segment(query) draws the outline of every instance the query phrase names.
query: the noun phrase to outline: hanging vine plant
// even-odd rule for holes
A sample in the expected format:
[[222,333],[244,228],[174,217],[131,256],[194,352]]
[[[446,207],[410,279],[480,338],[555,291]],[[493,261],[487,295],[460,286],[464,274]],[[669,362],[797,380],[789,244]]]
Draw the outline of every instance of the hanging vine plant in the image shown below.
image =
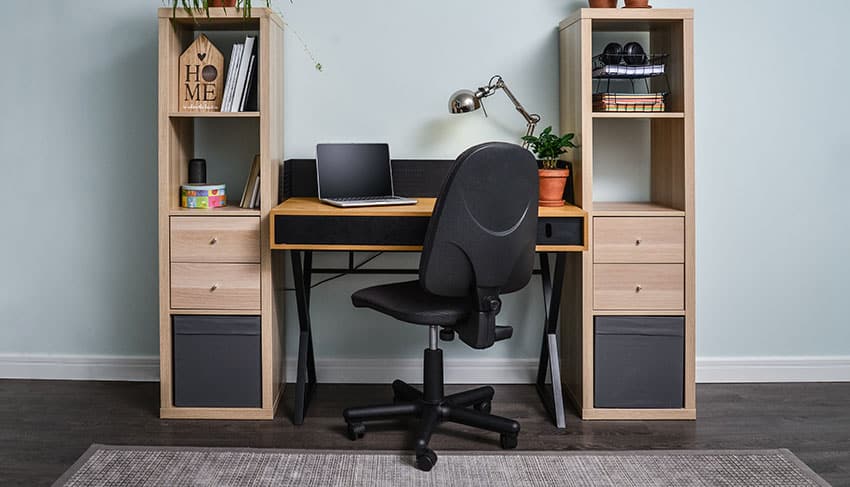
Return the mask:
[[[213,7],[234,8],[241,10],[242,16],[248,19],[251,15],[252,6],[252,0],[162,0],[166,4],[170,4],[173,12],[173,16],[176,16],[178,9],[183,9],[190,17],[194,18],[196,13],[209,17],[209,9]],[[316,58],[299,33],[294,29],[284,20],[285,27],[291,31],[296,37],[306,53],[313,63],[316,71],[323,71],[323,66]],[[272,0],[255,0],[254,3],[260,2],[266,7],[274,10],[282,19],[285,16],[279,10],[274,8]]]

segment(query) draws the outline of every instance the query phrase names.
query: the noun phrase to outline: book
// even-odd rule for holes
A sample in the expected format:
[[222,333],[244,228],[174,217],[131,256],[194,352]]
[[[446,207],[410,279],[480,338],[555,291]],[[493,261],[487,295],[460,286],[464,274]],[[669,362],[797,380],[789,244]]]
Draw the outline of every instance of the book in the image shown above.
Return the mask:
[[260,178],[259,173],[255,179],[255,183],[253,188],[253,192],[249,208],[259,208],[259,196],[260,182]]
[[224,89],[221,110],[221,112],[229,112],[232,103],[232,99],[236,81],[235,80],[237,71],[240,61],[243,45],[240,43],[235,43],[233,46]]
[[256,56],[252,55],[249,65],[246,82],[245,88],[243,91],[243,95],[241,100],[240,107],[239,111],[246,111],[246,102],[248,98],[249,91],[251,91],[253,87],[252,78]]
[[229,112],[236,112],[240,111],[243,92],[246,86],[246,81],[248,69],[254,51],[255,37],[247,36],[243,47],[237,72],[234,93]]
[[255,190],[255,182],[258,186],[259,175],[260,157],[259,155],[255,155],[245,184],[239,206],[242,208],[250,208]]

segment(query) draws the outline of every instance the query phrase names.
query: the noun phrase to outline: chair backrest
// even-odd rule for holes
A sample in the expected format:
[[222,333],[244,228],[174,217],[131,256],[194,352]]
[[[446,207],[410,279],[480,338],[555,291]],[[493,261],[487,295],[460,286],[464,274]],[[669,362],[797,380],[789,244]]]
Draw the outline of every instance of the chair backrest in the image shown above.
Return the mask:
[[427,231],[419,269],[420,282],[424,289],[435,295],[456,297],[469,296],[478,306],[479,316],[472,319],[465,330],[457,329],[461,338],[471,346],[481,348],[491,345],[495,332],[495,319],[499,306],[498,295],[518,291],[530,281],[534,263],[538,210],[538,181],[536,160],[530,152],[517,145],[499,142],[491,142],[472,147],[460,155],[444,181]]

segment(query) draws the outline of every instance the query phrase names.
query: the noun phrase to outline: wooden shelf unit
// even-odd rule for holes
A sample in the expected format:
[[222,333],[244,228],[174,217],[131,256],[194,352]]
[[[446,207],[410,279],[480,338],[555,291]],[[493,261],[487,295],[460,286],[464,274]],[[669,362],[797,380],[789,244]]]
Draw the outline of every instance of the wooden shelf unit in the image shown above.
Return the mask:
[[[161,384],[160,417],[178,419],[273,419],[285,382],[283,354],[283,318],[282,299],[274,289],[283,287],[282,263],[269,249],[269,210],[277,203],[279,170],[283,156],[283,22],[270,8],[252,8],[251,16],[246,19],[238,9],[211,8],[209,18],[201,13],[194,19],[181,9],[177,9],[175,19],[171,8],[159,8],[158,13],[159,35],[158,183],[160,376]],[[261,407],[175,407],[174,402],[173,379],[172,318],[176,315],[251,315],[260,317]],[[184,209],[179,206],[179,187],[188,181],[188,160],[195,156],[194,143],[195,120],[204,118],[259,119],[260,191],[261,208],[243,209],[236,206],[214,209]],[[258,36],[258,89],[259,111],[238,113],[178,112],[178,58],[200,31],[216,30],[252,32]],[[245,305],[256,302],[254,298],[246,300],[243,295],[229,296],[235,306],[229,308],[226,301],[213,301],[216,306],[204,306],[211,298],[195,299],[184,294],[182,307],[172,306],[173,284],[171,270],[176,263],[172,255],[172,242],[180,236],[172,235],[172,228],[197,217],[209,218],[214,227],[225,227],[221,240],[227,240],[227,226],[233,224],[236,244],[253,245],[244,235],[245,224],[255,230],[260,256],[246,258],[244,254],[235,254],[232,261],[221,255],[212,261],[199,251],[190,264],[179,263],[185,268],[207,270],[191,277],[205,276],[208,269],[211,280],[226,279],[231,275],[243,285],[246,278],[250,283],[249,293],[257,292],[259,309]],[[237,197],[242,188],[230,187],[230,197]],[[216,276],[217,269],[225,269],[225,276]],[[214,230],[209,238],[218,238]],[[246,161],[254,154],[246,154]]]
[[[577,205],[588,211],[588,250],[582,254],[569,254],[561,315],[562,329],[562,379],[567,396],[574,404],[584,420],[692,420],[696,418],[695,385],[695,295],[693,39],[693,11],[689,9],[596,9],[584,8],[560,23],[560,128],[562,132],[575,132],[580,149],[575,151],[573,164]],[[682,408],[666,409],[644,408],[595,408],[594,369],[595,320],[597,316],[633,316],[637,317],[670,316],[684,318],[684,376]],[[593,111],[592,56],[594,32],[648,33],[650,51],[670,54],[667,65],[670,93],[667,98],[668,113],[602,113]],[[651,159],[650,202],[593,201],[594,147],[594,119],[649,119]],[[660,258],[650,263],[635,264],[636,260],[616,260],[616,255],[630,255],[621,242],[644,223],[663,229],[681,252],[675,256],[659,253]],[[662,282],[662,290],[641,302],[635,296],[617,295],[618,289],[610,289],[634,271],[636,275]],[[594,225],[605,223],[606,258],[595,259]],[[594,299],[599,287],[604,291],[603,307]],[[608,282],[594,283],[595,271],[603,273]],[[659,303],[665,305],[654,309],[648,306]],[[683,229],[671,234],[670,227]],[[639,284],[633,292],[642,292]]]

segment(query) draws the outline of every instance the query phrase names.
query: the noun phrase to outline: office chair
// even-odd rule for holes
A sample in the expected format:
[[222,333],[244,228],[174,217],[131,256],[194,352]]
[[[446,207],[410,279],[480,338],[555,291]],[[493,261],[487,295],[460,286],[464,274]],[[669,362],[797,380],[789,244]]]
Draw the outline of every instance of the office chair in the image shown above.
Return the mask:
[[516,291],[526,286],[532,275],[537,230],[538,190],[537,163],[530,152],[514,144],[491,142],[472,147],[459,156],[444,182],[428,227],[420,262],[418,280],[371,287],[352,294],[353,306],[370,308],[403,321],[429,327],[429,345],[424,354],[424,389],[420,391],[400,380],[393,381],[394,404],[349,408],[343,413],[351,440],[363,437],[365,429],[364,421],[413,416],[419,419],[415,445],[416,467],[427,472],[437,462],[437,455],[428,446],[433,431],[440,422],[449,421],[499,433],[501,448],[516,448],[520,424],[513,420],[489,414],[495,389],[488,386],[446,396],[444,392],[442,351],[438,345],[438,338],[449,342],[456,335],[466,344],[477,349],[489,348],[497,341],[512,337],[512,327],[495,325],[501,305],[500,295]]

